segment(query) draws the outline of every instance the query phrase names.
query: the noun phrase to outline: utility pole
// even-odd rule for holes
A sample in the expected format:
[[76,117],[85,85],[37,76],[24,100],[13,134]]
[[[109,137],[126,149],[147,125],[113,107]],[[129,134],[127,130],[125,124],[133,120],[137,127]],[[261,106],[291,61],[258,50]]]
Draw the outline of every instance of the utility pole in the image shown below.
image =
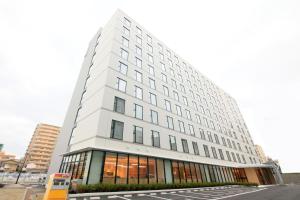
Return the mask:
[[21,170],[19,165],[18,167],[18,174],[15,184],[17,184],[19,179],[22,172],[22,170],[26,162],[27,158],[27,154],[28,156],[27,152],[24,157],[24,159],[23,163],[21,167]]

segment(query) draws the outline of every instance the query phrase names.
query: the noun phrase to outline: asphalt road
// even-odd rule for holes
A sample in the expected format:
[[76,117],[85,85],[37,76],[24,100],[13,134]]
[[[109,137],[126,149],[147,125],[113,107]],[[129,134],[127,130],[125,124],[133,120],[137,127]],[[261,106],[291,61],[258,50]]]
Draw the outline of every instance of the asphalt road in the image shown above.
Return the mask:
[[300,200],[300,185],[286,185],[282,186],[256,187],[247,187],[235,186],[219,187],[207,188],[191,189],[173,190],[163,191],[147,192],[147,191],[136,193],[110,193],[109,195],[105,195],[85,197],[80,197],[70,198],[70,200],[91,200],[102,199],[133,200],[197,200],[195,199],[204,200],[256,200]]
[[260,191],[253,193],[251,193],[244,195],[228,198],[228,199],[233,200],[300,200],[300,185],[284,185],[282,186],[275,186],[266,188],[266,190]]

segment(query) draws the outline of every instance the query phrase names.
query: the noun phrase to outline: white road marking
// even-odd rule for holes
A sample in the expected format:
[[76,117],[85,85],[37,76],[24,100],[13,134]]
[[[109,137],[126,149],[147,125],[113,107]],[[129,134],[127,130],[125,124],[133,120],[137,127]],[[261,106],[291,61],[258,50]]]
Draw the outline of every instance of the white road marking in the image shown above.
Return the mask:
[[129,199],[121,196],[113,195],[115,196],[110,196],[107,198],[118,198],[127,200],[131,200]]
[[139,194],[136,196],[146,196],[146,194]]
[[184,195],[175,194],[171,194],[171,195],[175,195],[178,196],[191,198],[198,199],[207,199],[205,198],[197,197]]
[[267,188],[262,188],[264,189],[261,189],[253,191],[245,192],[232,195],[222,197],[216,198],[213,199],[213,200],[226,199],[226,198],[238,196],[251,193],[258,192],[263,190]]
[[173,200],[171,199],[170,199],[162,197],[151,195],[144,195],[152,198],[162,199],[167,200]]
[[156,195],[156,193],[150,193],[150,195]]
[[124,197],[132,197],[132,195],[130,194],[126,194],[128,195],[124,195]]
[[166,192],[163,192],[159,193],[164,195],[165,194],[169,194]]
[[101,198],[99,197],[90,197],[90,200],[99,200]]

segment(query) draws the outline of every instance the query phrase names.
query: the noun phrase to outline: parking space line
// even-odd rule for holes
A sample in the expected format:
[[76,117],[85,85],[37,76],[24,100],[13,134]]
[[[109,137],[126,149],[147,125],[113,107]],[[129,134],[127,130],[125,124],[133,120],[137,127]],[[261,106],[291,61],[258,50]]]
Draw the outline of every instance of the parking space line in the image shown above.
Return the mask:
[[245,192],[232,195],[221,197],[213,199],[213,200],[226,199],[226,198],[238,196],[251,193],[258,192],[264,190],[265,188],[261,189],[260,189],[252,191]]
[[111,199],[111,198],[115,199],[113,198],[118,198],[126,200],[131,200],[131,199],[124,197],[115,195],[113,196],[109,196],[107,197]]
[[144,195],[152,198],[162,199],[167,200],[173,200],[171,199],[170,199],[158,196],[150,195]]
[[207,199],[205,198],[198,197],[192,196],[182,195],[176,194],[172,194],[170,195],[174,195],[178,196],[191,198],[198,199]]

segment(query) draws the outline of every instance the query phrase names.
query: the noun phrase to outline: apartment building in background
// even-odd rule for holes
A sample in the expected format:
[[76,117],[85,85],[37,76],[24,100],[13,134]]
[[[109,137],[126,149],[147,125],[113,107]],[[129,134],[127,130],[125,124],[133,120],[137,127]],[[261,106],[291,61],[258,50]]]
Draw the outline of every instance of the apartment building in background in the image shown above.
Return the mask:
[[90,42],[79,76],[52,159],[49,174],[56,172],[70,173],[73,179],[81,179],[83,184],[98,183],[150,183],[217,182],[256,182],[260,184],[271,184],[275,182],[270,166],[261,164],[255,150],[253,141],[235,99],[219,87],[147,30],[119,9],[104,27],[100,29]]
[[255,145],[255,150],[259,158],[261,163],[265,163],[269,160],[268,159],[265,154],[262,147],[259,145]]
[[55,144],[58,136],[60,132],[60,127],[52,125],[41,123],[39,123],[36,127],[24,157],[24,166],[28,172],[37,172],[46,173],[49,167],[50,161]]

